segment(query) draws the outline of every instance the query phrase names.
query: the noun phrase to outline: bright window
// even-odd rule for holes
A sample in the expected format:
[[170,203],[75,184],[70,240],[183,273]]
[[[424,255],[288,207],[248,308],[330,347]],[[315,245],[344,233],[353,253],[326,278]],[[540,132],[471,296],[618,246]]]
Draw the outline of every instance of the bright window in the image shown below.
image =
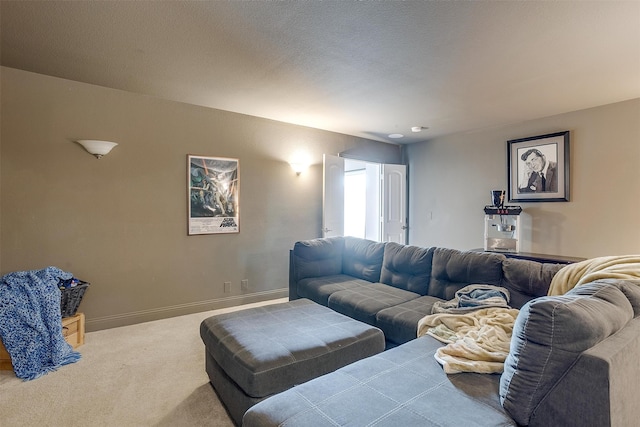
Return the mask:
[[365,238],[366,199],[366,170],[357,170],[345,172],[344,187],[344,194],[345,198],[344,207],[344,212],[345,216],[344,223],[344,235]]

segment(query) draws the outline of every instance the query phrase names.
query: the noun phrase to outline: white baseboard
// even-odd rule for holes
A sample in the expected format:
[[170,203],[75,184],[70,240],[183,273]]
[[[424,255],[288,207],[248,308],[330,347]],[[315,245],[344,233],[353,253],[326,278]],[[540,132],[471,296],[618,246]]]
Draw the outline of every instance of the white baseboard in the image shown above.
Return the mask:
[[212,310],[265,301],[273,299],[288,297],[288,288],[279,289],[214,299],[153,309],[87,319],[86,324],[86,331],[88,332],[135,324],[150,321],[183,315]]

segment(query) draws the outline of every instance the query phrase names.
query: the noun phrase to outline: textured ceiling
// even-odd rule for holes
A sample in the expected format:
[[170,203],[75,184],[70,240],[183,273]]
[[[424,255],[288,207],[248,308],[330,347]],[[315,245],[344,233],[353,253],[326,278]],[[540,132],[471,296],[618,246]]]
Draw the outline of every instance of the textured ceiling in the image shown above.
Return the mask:
[[[410,143],[448,134],[499,126],[640,97],[640,1],[489,2],[363,1],[354,2],[312,1],[297,2],[147,1],[0,1],[1,36],[1,62],[3,66],[184,102],[389,142]],[[391,140],[386,135],[401,132],[406,138]],[[421,133],[411,133],[412,126],[430,127]]]

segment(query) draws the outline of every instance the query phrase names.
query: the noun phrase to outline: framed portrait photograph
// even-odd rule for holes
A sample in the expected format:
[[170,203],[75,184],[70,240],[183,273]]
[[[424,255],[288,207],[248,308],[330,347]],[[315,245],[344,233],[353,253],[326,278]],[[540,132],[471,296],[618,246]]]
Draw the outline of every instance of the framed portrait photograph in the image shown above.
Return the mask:
[[510,202],[548,202],[569,201],[569,178],[570,158],[569,154],[570,140],[569,131],[555,133],[507,141],[508,198]]
[[239,233],[239,160],[235,159],[216,157],[208,157],[188,155],[188,225],[188,235]]

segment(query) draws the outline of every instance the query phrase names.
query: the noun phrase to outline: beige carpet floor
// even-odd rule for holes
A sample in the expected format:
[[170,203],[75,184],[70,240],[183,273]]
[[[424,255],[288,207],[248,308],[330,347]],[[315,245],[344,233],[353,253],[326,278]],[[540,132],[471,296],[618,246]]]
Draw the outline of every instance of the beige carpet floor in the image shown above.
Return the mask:
[[[35,380],[26,382],[19,379],[10,371],[0,371],[0,425],[4,427],[25,426],[179,426],[209,426],[232,427],[233,424],[210,384],[204,366],[204,346],[199,335],[199,326],[202,320],[214,314],[262,305],[266,303],[257,303],[237,307],[194,314],[129,326],[87,333],[85,337],[85,344],[78,348],[83,357],[79,362],[68,365]],[[287,299],[276,299],[267,303],[283,302]]]

